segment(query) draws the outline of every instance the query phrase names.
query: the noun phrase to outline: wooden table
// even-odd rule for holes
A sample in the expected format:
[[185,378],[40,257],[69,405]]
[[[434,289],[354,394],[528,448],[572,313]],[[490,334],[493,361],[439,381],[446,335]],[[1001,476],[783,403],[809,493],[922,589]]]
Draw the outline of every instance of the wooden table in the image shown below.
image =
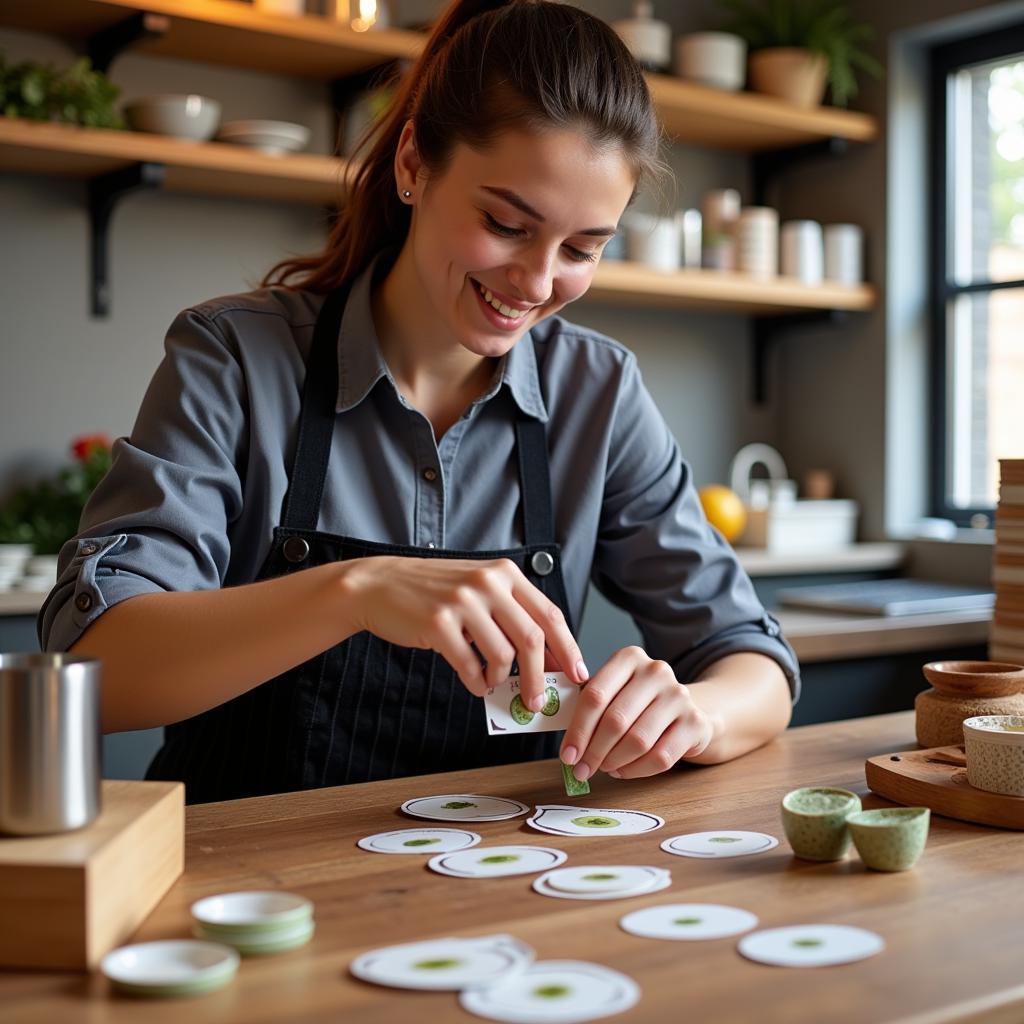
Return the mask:
[[[146,1002],[113,996],[102,976],[0,971],[0,1018],[20,1022],[176,1022],[354,1021],[387,1024],[475,1020],[460,1009],[455,994],[402,992],[359,983],[346,974],[349,961],[367,949],[421,938],[509,932],[535,947],[539,959],[575,957],[615,967],[636,979],[643,991],[637,1008],[612,1020],[662,1022],[714,1020],[715,1024],[932,1022],[953,1020],[1024,1021],[1024,975],[1020,951],[1024,930],[1024,835],[934,817],[928,847],[915,869],[902,874],[869,873],[855,855],[835,865],[794,860],[785,840],[769,854],[708,861],[671,856],[658,849],[661,840],[684,832],[731,827],[781,834],[777,803],[787,790],[803,785],[830,784],[866,793],[863,763],[868,756],[914,747],[911,713],[792,729],[771,745],[728,765],[678,771],[638,783],[599,778],[585,804],[655,810],[668,820],[664,830],[637,837],[560,839],[530,830],[521,819],[471,825],[487,843],[533,843],[564,848],[573,863],[646,863],[672,869],[673,887],[652,896],[605,902],[560,901],[532,893],[529,875],[480,882],[437,875],[425,868],[426,857],[367,854],[354,845],[360,836],[417,823],[396,810],[411,795],[463,791],[512,796],[529,803],[565,803],[557,763],[545,762],[201,806],[188,809],[186,872],[137,934],[137,941],[189,935],[188,906],[200,896],[233,889],[282,888],[315,900],[318,930],[310,946],[281,956],[245,959],[233,985],[204,997]],[[616,923],[630,909],[672,901],[723,903],[756,912],[763,928],[804,923],[844,923],[878,931],[888,944],[885,953],[856,964],[802,970],[767,967],[739,957],[735,938],[703,942],[654,941],[627,935]],[[869,795],[865,806],[885,806],[885,801]]]

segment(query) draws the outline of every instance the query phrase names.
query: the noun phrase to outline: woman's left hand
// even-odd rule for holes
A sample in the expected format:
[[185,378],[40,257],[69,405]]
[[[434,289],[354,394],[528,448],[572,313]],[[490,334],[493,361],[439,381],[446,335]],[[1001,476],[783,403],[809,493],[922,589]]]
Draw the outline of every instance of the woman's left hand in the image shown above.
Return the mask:
[[654,775],[669,769],[682,758],[698,756],[713,740],[714,730],[711,718],[696,705],[687,687],[680,684],[667,662],[652,659],[638,646],[619,649],[584,686],[571,723],[566,732],[561,749],[562,761],[575,765],[574,774],[581,780],[592,777],[599,769],[617,778],[636,778]]

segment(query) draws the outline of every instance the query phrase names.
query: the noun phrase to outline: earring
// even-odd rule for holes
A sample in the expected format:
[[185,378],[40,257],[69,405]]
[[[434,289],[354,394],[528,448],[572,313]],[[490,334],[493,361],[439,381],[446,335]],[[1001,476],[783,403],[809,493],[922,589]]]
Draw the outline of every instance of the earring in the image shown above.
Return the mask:
[[412,194],[413,193],[409,190],[403,190],[402,195],[405,199],[407,199],[411,198]]

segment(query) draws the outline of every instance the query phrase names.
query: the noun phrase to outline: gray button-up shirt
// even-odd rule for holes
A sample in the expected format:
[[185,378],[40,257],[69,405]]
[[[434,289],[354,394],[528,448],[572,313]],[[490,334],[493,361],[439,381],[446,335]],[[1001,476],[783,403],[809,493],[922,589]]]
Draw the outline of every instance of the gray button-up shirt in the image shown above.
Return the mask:
[[[688,467],[642,381],[634,356],[620,343],[554,316],[530,330],[500,362],[488,391],[436,442],[429,421],[403,399],[379,351],[370,305],[371,272],[354,282],[338,339],[339,381],[336,423],[318,530],[392,544],[475,551],[523,544],[514,424],[516,406],[545,423],[549,444],[556,538],[562,547],[563,571],[572,620],[579,623],[589,581],[636,620],[649,655],[669,662],[682,682],[696,679],[711,662],[736,651],[760,651],[781,663],[796,698],[800,680],[795,656],[762,606],[731,548],[705,521]],[[86,505],[78,535],[61,550],[58,582],[41,609],[38,625],[44,650],[66,651],[98,616],[116,602],[147,592],[204,590],[247,583],[257,578],[281,516],[296,435],[305,365],[322,296],[274,287],[212,300],[180,313],[167,333],[165,357],[153,377],[130,436],[115,441],[113,466]]]

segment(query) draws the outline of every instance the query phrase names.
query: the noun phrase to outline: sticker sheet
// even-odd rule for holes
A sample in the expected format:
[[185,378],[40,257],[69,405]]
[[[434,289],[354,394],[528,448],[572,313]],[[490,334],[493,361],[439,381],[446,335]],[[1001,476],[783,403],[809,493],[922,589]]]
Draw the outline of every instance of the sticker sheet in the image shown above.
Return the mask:
[[484,699],[488,733],[495,736],[564,730],[571,721],[581,689],[562,672],[547,672],[545,676],[545,704],[542,710],[535,712],[525,706],[520,695],[520,675],[511,676],[503,683],[487,692]]

